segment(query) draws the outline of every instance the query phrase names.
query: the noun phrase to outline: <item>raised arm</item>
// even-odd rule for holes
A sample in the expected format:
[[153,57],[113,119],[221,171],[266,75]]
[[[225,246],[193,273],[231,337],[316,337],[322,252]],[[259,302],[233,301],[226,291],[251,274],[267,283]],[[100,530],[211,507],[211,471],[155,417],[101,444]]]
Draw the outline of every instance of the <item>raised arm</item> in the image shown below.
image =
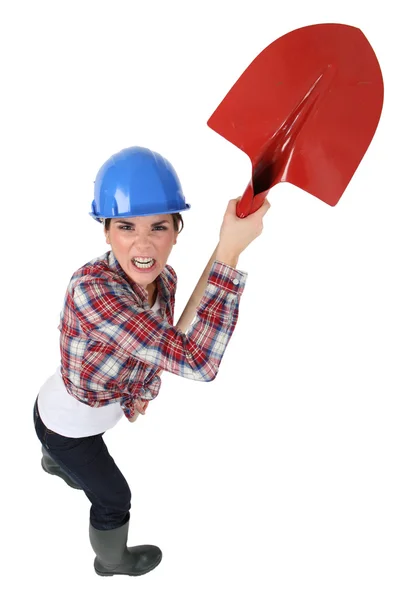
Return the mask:
[[270,203],[266,200],[261,208],[256,212],[254,217],[248,217],[241,219],[236,216],[236,205],[240,197],[229,202],[220,231],[220,240],[204,270],[176,325],[183,332],[187,331],[195,316],[198,307],[206,288],[209,274],[214,261],[217,260],[232,267],[236,267],[240,253],[262,232],[262,219],[270,207]]

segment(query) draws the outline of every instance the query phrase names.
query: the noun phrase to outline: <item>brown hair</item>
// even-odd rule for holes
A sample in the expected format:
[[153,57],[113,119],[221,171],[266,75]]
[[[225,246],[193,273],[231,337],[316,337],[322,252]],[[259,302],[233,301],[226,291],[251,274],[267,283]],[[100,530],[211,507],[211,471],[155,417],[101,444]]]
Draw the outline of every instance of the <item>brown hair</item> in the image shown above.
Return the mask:
[[[171,215],[173,219],[173,222],[174,230],[179,233],[183,230],[184,224],[183,219],[180,213],[172,213]],[[111,218],[107,218],[105,219],[104,220],[104,225],[105,231],[109,231]]]

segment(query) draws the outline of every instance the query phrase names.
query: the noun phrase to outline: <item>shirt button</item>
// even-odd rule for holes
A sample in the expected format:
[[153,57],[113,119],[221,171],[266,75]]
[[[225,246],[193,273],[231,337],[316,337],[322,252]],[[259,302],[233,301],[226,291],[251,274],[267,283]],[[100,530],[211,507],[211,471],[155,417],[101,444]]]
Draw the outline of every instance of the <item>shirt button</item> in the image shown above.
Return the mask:
[[239,284],[239,280],[236,278],[232,280],[232,282],[234,285],[238,285]]

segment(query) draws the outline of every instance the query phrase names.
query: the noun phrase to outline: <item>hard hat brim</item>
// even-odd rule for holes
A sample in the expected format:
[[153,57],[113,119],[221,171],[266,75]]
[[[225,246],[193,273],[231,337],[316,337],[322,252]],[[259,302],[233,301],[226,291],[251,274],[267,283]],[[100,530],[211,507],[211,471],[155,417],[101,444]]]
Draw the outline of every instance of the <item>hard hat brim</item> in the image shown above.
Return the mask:
[[185,203],[185,207],[180,209],[168,211],[169,212],[149,212],[138,214],[126,213],[122,213],[118,215],[104,215],[96,214],[92,212],[88,213],[94,220],[101,223],[105,219],[119,219],[136,217],[143,216],[149,216],[161,214],[174,214],[178,213],[183,212],[191,208],[190,204]]

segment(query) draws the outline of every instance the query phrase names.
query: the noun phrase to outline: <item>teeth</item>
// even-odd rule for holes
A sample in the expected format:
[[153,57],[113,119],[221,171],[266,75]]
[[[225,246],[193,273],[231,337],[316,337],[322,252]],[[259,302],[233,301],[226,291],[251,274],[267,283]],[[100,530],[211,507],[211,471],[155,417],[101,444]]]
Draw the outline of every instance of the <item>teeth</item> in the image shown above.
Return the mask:
[[145,269],[153,265],[155,261],[155,260],[150,258],[148,259],[133,259],[134,264],[139,268]]

